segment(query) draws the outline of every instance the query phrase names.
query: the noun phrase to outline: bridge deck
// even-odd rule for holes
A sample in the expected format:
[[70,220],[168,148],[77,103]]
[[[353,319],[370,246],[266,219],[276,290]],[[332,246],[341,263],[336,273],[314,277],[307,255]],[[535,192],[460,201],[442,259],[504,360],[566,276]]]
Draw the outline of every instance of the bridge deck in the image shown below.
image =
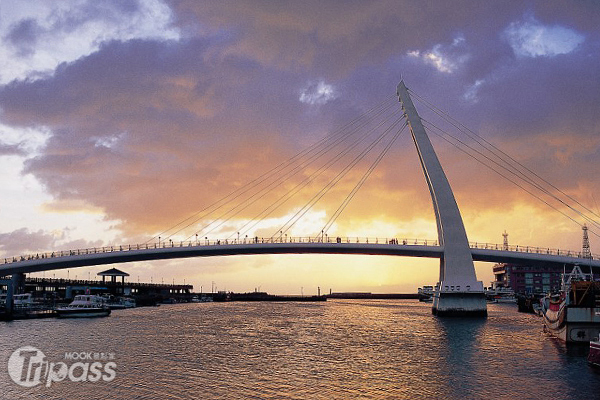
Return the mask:
[[[270,254],[352,254],[440,258],[443,254],[443,249],[434,241],[402,240],[384,240],[377,239],[365,242],[339,238],[323,242],[316,240],[282,240],[230,242],[220,241],[203,244],[193,242],[153,244],[118,246],[39,254],[4,260],[0,267],[0,277],[16,273],[25,273],[90,266],[141,261],[175,259],[180,258]],[[576,264],[600,267],[600,259],[582,259],[580,253],[558,250],[518,246],[503,250],[501,245],[483,244],[471,244],[471,252],[474,261],[519,263],[524,264]]]

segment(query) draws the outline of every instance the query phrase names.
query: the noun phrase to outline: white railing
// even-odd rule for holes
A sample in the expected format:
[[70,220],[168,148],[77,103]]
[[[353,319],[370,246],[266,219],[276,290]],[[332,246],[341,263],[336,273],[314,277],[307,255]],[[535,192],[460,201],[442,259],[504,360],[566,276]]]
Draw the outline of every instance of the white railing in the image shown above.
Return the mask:
[[[499,250],[517,252],[538,254],[547,255],[552,255],[579,258],[584,258],[582,251],[563,250],[554,248],[540,247],[531,246],[513,245],[505,246],[501,244],[495,244],[476,242],[470,242],[470,246],[472,249]],[[600,255],[596,254],[592,254],[592,260],[600,260]]]
[[[124,252],[168,248],[198,247],[228,245],[274,244],[281,243],[327,243],[380,244],[400,245],[409,246],[438,246],[438,240],[384,238],[352,237],[334,237],[325,235],[316,237],[292,237],[284,236],[265,238],[251,238],[247,237],[236,239],[203,239],[183,241],[175,241],[171,240],[158,242],[130,245],[118,245],[70,250],[47,252],[9,257],[0,259],[0,265],[25,261],[63,257],[120,252]],[[498,250],[583,258],[582,252],[539,247],[514,245],[506,247],[504,245],[478,242],[471,242],[469,246],[473,249]],[[600,255],[593,255],[591,259],[600,260]]]
[[49,252],[42,252],[34,254],[22,255],[14,257],[7,257],[0,259],[0,265],[17,262],[62,257],[118,252],[122,252],[168,248],[197,247],[227,245],[270,244],[285,243],[348,243],[371,244],[394,244],[432,246],[438,246],[438,240],[409,239],[354,237],[333,237],[325,235],[316,237],[292,237],[284,236],[278,237],[260,238],[256,237],[252,238],[247,237],[236,239],[203,239],[183,241],[167,241],[130,245],[118,245],[80,249]]

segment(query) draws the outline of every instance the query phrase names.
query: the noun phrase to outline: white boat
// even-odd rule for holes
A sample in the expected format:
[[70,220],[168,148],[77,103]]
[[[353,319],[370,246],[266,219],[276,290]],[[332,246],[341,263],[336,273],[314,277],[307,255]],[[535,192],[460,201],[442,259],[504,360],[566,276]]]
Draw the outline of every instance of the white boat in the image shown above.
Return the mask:
[[111,295],[109,296],[104,296],[103,298],[106,306],[112,310],[119,309],[133,308],[136,307],[135,299],[128,297],[115,297]]
[[34,304],[33,298],[31,293],[26,293],[22,294],[17,294],[13,296],[13,307],[15,308],[26,309],[31,308]]
[[592,274],[583,273],[578,265],[575,265],[571,273],[563,274],[560,294],[548,295],[542,301],[542,314],[545,330],[565,342],[589,342],[600,335],[600,281],[594,281]]
[[508,303],[515,304],[517,303],[517,299],[513,290],[509,288],[497,288],[496,293],[493,297],[494,302],[499,303]]
[[136,305],[136,301],[134,298],[128,297],[123,297],[122,296],[121,301],[125,306],[125,308],[134,308],[138,305]]
[[486,297],[489,302],[500,303],[506,303],[515,304],[517,303],[517,299],[514,292],[511,288],[502,287],[498,285],[497,287],[493,287],[485,291]]
[[104,300],[101,296],[91,295],[76,295],[73,301],[67,307],[60,307],[56,309],[58,317],[65,318],[103,317],[110,315],[111,311],[109,307],[105,304]]

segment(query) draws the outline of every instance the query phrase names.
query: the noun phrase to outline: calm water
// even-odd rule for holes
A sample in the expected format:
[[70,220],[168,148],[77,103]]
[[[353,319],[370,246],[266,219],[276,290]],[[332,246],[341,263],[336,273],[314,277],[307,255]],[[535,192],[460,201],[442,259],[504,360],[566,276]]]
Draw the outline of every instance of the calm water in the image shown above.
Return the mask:
[[[0,324],[0,397],[4,399],[145,399],[246,398],[265,399],[356,398],[515,399],[600,399],[600,372],[586,364],[587,347],[567,347],[542,333],[541,320],[532,315],[516,313],[516,305],[490,305],[488,320],[439,319],[430,314],[430,305],[406,300],[336,300],[323,303],[214,303],[175,305],[114,311],[110,317],[101,319],[16,321]],[[114,356],[116,375],[112,381],[72,382],[67,378],[48,387],[41,384],[28,389],[15,384],[7,374],[7,363],[12,353],[21,346],[32,346],[42,351],[48,361],[72,364],[77,361],[65,360],[65,352],[96,352]]]

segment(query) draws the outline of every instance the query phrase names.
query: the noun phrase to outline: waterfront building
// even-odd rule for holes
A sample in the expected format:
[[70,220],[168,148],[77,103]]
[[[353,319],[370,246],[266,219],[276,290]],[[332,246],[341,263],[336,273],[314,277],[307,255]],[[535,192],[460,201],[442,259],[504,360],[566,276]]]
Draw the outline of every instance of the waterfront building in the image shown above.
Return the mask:
[[[186,298],[191,297],[193,289],[193,285],[187,284],[123,282],[108,280],[104,281],[94,280],[63,279],[47,278],[34,278],[26,277],[19,292],[22,293],[31,293],[38,298],[51,298],[72,299],[75,295],[88,293],[95,294],[104,294],[109,293],[115,295],[120,295],[140,297],[166,297]],[[6,292],[10,283],[10,279],[0,279],[0,292]]]
[[496,279],[491,283],[495,287],[511,288],[515,294],[530,294],[556,292],[560,289],[561,281],[561,276],[564,267],[548,265],[544,266],[536,265],[523,265],[507,263],[498,263],[493,266],[493,272]]
[[[536,294],[557,293],[561,288],[561,275],[571,271],[565,271],[565,266],[539,265],[523,265],[508,263],[498,263],[493,266],[493,271],[495,279],[492,283],[493,288],[499,287],[512,289],[515,294],[531,295]],[[582,253],[585,258],[592,258],[589,241],[587,225],[582,225]],[[508,234],[505,230],[503,234],[503,250],[509,250]]]

